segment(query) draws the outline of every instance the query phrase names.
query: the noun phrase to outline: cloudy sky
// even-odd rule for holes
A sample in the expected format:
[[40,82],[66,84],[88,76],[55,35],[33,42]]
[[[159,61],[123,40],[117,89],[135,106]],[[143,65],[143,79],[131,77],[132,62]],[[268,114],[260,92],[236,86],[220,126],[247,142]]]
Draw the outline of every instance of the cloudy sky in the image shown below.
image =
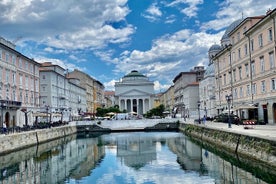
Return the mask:
[[276,8],[276,1],[272,0],[169,0],[19,0],[0,0],[0,36],[15,43],[18,51],[30,58],[34,58],[38,62],[44,62],[49,61],[70,70],[79,69],[104,84],[106,90],[114,90],[114,82],[119,80],[132,70],[137,70],[155,82],[155,92],[165,91],[171,84],[175,76],[183,71],[188,71],[198,65],[208,66],[208,50],[212,44],[218,43],[228,25],[239,18],[266,14],[266,10]]

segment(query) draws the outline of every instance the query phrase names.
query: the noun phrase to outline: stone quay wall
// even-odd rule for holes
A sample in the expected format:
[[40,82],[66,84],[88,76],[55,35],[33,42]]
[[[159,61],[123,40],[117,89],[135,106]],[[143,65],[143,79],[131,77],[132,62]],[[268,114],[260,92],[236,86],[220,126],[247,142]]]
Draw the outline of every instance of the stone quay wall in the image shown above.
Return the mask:
[[64,126],[60,127],[54,127],[47,129],[43,129],[18,133],[5,135],[1,135],[0,140],[0,155],[5,154],[35,145],[44,143],[53,140],[57,139],[73,134],[77,133],[77,129],[76,126]]
[[237,157],[254,161],[257,161],[262,164],[270,167],[276,169],[276,142],[256,137],[229,132],[222,131],[215,129],[209,128],[204,126],[200,126],[189,124],[183,124],[181,123],[179,127],[180,131],[184,132],[187,135],[201,144],[219,150],[224,153],[236,156]]

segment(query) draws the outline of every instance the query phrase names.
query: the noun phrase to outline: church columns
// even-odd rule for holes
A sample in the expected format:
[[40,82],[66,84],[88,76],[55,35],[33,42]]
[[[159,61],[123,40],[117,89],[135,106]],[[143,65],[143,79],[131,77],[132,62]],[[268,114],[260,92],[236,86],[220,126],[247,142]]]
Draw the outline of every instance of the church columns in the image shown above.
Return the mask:
[[151,109],[149,109],[151,102],[150,103],[150,98],[145,98],[147,97],[143,98],[120,98],[119,104],[120,108],[121,111],[126,110],[128,112],[132,112],[132,111],[136,112],[136,113],[141,115],[147,112],[147,111]]

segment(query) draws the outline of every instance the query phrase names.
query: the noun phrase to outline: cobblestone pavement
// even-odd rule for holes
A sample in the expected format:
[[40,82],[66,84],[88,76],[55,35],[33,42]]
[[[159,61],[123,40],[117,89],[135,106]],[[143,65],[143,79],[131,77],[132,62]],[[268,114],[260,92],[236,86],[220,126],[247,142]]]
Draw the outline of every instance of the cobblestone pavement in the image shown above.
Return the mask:
[[247,126],[250,128],[246,129],[243,125],[238,125],[232,124],[230,129],[229,127],[228,129],[228,123],[222,123],[218,122],[206,121],[206,125],[202,124],[194,123],[194,120],[192,119],[188,119],[190,120],[182,121],[182,123],[196,124],[194,125],[201,126],[205,126],[209,128],[215,129],[228,132],[232,132],[236,133],[250,136],[254,137],[258,137],[269,140],[276,141],[276,125],[263,125]]

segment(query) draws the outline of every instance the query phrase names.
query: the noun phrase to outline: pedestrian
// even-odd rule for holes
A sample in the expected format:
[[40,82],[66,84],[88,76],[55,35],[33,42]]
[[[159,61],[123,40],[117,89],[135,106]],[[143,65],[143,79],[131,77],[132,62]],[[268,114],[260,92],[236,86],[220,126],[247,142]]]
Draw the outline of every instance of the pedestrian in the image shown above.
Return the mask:
[[206,125],[206,116],[204,114],[203,121],[204,125]]
[[3,132],[5,135],[7,131],[7,127],[5,121],[3,124]]

